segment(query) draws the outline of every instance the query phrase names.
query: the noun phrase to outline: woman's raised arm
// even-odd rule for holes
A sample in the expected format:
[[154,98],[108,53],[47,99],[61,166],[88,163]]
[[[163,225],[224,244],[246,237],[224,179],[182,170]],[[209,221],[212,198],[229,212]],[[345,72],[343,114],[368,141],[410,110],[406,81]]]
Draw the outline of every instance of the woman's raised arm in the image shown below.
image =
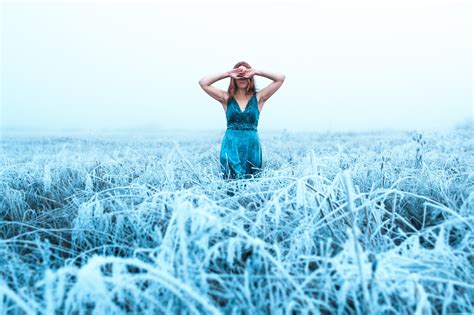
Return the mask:
[[230,71],[225,71],[227,72],[209,75],[204,77],[199,80],[199,84],[202,86],[205,86],[210,85],[222,79],[226,78],[230,76]]
[[224,103],[226,99],[226,96],[227,92],[225,91],[212,86],[213,83],[219,80],[229,77],[230,75],[229,71],[225,71],[227,72],[209,75],[204,77],[199,80],[199,84],[204,91],[219,102]]
[[227,98],[227,91],[221,90],[211,85],[217,81],[229,77],[231,77],[235,79],[244,74],[244,69],[239,68],[220,73],[214,74],[204,77],[199,80],[199,84],[204,91],[212,97],[222,103],[225,103]]
[[266,100],[267,100],[280,88],[283,83],[285,79],[285,75],[276,73],[274,73],[262,70],[254,70],[254,75],[257,75],[265,77],[274,81],[264,88],[263,89],[259,91],[260,95],[260,99],[263,104]]

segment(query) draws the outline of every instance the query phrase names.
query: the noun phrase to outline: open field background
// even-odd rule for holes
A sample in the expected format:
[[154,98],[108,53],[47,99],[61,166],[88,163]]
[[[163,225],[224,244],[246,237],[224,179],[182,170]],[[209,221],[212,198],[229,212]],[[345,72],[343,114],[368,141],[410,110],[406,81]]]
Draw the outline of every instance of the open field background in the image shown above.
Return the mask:
[[0,162],[0,314],[71,314],[156,314],[170,312],[214,314],[308,313],[313,314],[441,314],[474,312],[474,238],[472,233],[474,213],[474,140],[472,123],[447,132],[299,133],[286,132],[260,133],[263,147],[264,171],[261,178],[226,182],[220,179],[218,159],[222,133],[154,134],[131,136],[122,134],[95,136],[43,136],[3,135]]

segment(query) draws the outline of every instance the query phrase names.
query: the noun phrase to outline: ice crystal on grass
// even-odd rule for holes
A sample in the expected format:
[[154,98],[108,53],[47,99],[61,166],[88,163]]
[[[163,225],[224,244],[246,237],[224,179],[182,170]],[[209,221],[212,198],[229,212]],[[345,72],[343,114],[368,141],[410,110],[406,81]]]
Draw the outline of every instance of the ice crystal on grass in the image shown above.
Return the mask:
[[[421,314],[472,313],[474,292],[473,274],[474,160],[472,126],[445,133],[291,134],[262,134],[264,169],[260,178],[226,182],[219,177],[218,135],[172,136],[127,139],[119,136],[91,138],[65,137],[44,140],[5,136],[0,163],[0,314],[158,314],[167,313],[200,314],[289,314],[296,313],[329,314]],[[58,152],[47,155],[40,152]]]

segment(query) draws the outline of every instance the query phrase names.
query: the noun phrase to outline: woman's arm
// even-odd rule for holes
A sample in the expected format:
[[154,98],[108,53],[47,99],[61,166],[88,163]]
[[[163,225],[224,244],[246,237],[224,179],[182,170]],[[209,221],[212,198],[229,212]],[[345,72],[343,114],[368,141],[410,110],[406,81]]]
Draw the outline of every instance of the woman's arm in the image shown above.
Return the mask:
[[285,75],[277,73],[274,73],[262,70],[255,70],[254,68],[254,75],[257,75],[265,77],[274,81],[284,81],[285,79]]
[[285,75],[276,73],[274,73],[262,70],[254,70],[254,75],[259,75],[265,77],[274,81],[267,86],[261,90],[259,92],[260,96],[260,100],[259,102],[263,104],[265,102],[280,88],[283,83],[285,79]]
[[229,71],[225,71],[227,72],[214,74],[201,78],[198,83],[202,86],[208,86],[222,79],[226,78],[230,76],[230,72]]
[[224,104],[226,101],[227,96],[227,92],[223,90],[217,88],[211,85],[212,84],[217,81],[226,78],[230,76],[230,71],[225,71],[227,72],[214,74],[201,78],[199,81],[199,84],[204,91],[219,102]]

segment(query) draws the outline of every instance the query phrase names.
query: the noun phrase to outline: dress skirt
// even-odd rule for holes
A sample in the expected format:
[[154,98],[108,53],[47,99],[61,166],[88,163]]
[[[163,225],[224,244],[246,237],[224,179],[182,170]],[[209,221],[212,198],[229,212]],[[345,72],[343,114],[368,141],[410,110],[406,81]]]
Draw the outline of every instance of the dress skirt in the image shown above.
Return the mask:
[[262,150],[258,132],[257,130],[243,130],[227,129],[222,140],[221,147],[220,156],[221,174],[224,179],[236,179],[258,177],[262,168]]

